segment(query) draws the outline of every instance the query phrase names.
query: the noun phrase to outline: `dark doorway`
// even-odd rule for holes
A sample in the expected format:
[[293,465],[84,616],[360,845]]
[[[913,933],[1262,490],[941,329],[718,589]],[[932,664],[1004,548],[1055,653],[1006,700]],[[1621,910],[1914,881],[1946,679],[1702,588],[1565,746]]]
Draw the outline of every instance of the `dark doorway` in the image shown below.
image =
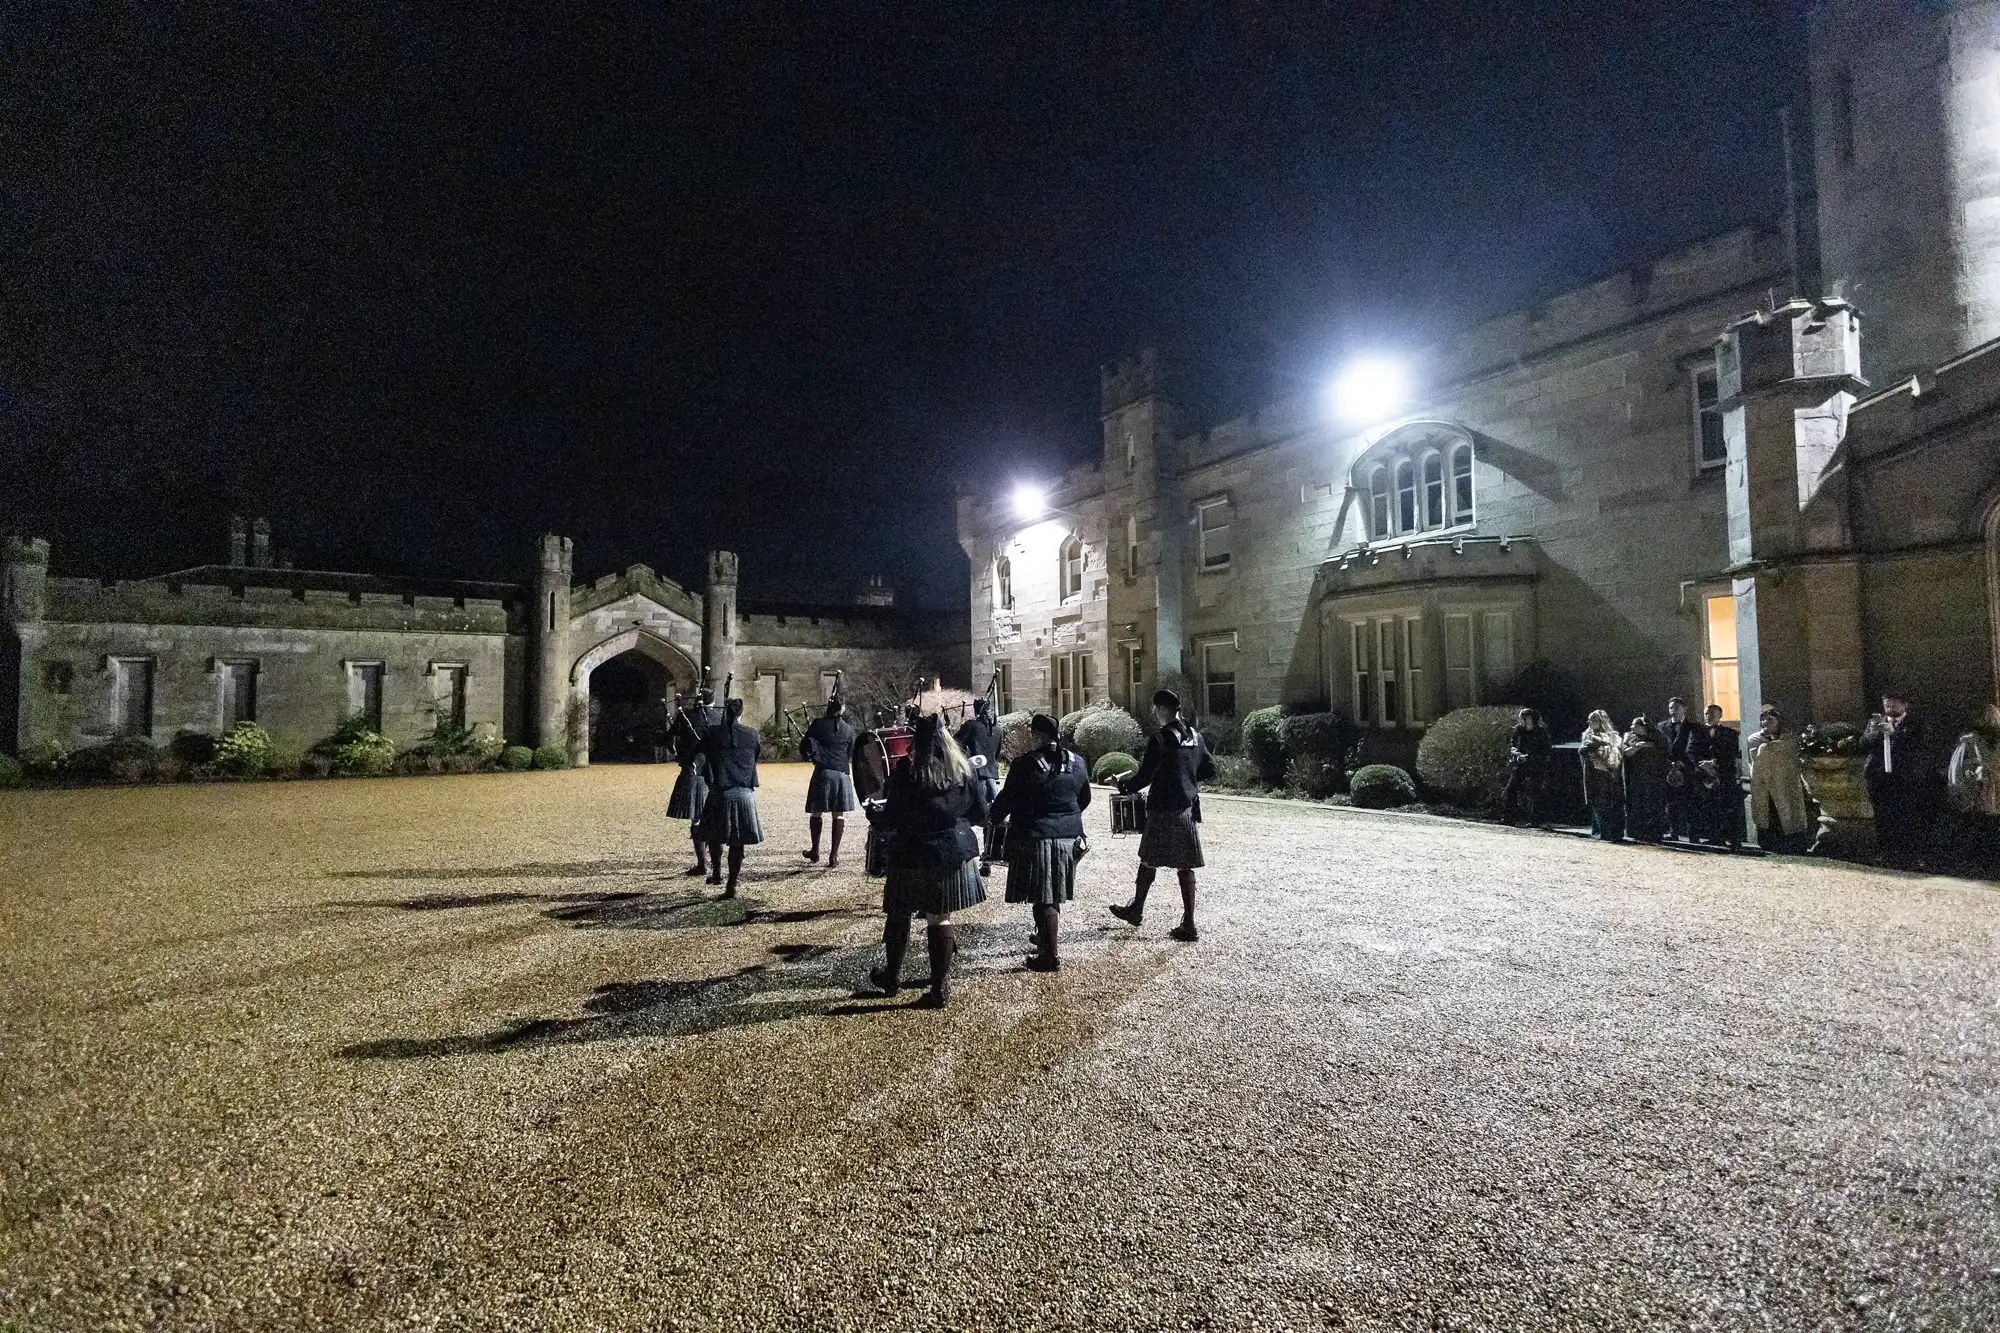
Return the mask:
[[636,651],[628,651],[597,666],[590,674],[589,762],[665,762],[669,716],[674,689],[673,677],[663,665]]

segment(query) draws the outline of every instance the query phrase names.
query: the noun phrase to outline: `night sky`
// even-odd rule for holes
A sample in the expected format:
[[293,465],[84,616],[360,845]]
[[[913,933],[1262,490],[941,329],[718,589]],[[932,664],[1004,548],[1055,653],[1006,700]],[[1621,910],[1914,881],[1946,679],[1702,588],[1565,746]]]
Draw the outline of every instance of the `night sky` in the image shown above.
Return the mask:
[[226,516],[266,514],[298,567],[503,578],[524,576],[538,531],[571,534],[585,578],[643,560],[696,587],[709,546],[743,553],[743,597],[836,600],[877,571],[925,606],[963,605],[967,573],[952,530],[955,482],[1000,486],[1095,455],[1098,364],[1151,342],[1164,348],[1206,420],[1319,381],[1350,352],[1404,346],[1703,234],[1777,214],[1782,194],[1775,110],[1802,81],[1803,6],[1747,3],[849,5],[547,6],[544,13],[420,20],[389,6],[68,6],[0,15],[0,528],[51,537],[58,573],[142,575],[223,557]]

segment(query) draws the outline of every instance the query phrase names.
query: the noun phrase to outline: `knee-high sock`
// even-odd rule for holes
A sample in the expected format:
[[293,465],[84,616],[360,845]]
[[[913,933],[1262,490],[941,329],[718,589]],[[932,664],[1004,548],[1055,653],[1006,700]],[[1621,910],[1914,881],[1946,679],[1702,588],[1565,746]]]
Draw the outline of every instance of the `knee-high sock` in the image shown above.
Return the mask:
[[1134,909],[1143,910],[1147,896],[1153,883],[1156,872],[1153,867],[1141,866],[1138,871],[1131,905]]
[[1196,890],[1196,877],[1193,869],[1179,869],[1178,876],[1183,906],[1183,918],[1186,923],[1192,924],[1194,920],[1194,910]]
[[[843,815],[837,813],[831,816],[831,827],[829,847],[829,862],[837,861],[843,838],[845,821]],[[818,844],[817,830],[815,830],[815,848]]]
[[744,845],[740,843],[731,843],[728,852],[728,887],[732,888],[736,886],[744,858]]
[[[809,827],[811,842],[811,851],[816,857],[820,849],[822,830],[822,816],[814,814],[809,817]],[[836,817],[836,829],[838,826],[838,821]]]

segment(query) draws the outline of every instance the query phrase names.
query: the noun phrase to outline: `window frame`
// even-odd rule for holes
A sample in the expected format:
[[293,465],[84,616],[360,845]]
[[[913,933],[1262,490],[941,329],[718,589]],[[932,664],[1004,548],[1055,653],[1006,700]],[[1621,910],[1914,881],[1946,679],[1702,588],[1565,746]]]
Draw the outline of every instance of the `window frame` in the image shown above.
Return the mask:
[[1011,612],[1015,610],[1015,597],[1013,585],[1011,557],[1003,553],[997,556],[994,563],[994,605],[996,612]]
[[998,714],[1003,716],[1014,711],[1013,704],[1013,676],[1011,660],[1003,660],[993,662]]
[[[1225,680],[1217,682],[1210,660],[1210,653],[1221,649],[1240,655],[1239,634],[1235,631],[1203,635],[1195,644],[1201,673],[1201,715],[1213,717],[1240,717],[1239,680],[1239,663],[1232,661]],[[1217,707],[1215,693],[1219,687],[1228,691],[1227,707]]]
[[[1087,564],[1087,547],[1079,534],[1071,533],[1058,546],[1058,604],[1064,604],[1082,598]],[[1074,552],[1075,577],[1074,586],[1071,586],[1071,574],[1072,552]]]
[[1138,523],[1136,514],[1127,512],[1125,523],[1124,537],[1125,545],[1125,578],[1128,583],[1134,583],[1139,579],[1141,562]]
[[[381,735],[385,724],[387,683],[386,662],[381,659],[347,659],[343,663],[347,689],[343,719],[361,716],[370,723],[369,730]],[[366,680],[370,670],[374,673],[375,687],[372,714],[366,684],[360,685],[360,704],[356,705],[357,682]]]
[[[1716,405],[1719,401],[1719,369],[1711,361],[1706,364],[1696,364],[1691,370],[1689,382],[1692,440],[1697,474],[1709,474],[1724,469],[1727,463],[1727,440],[1722,414]],[[1712,420],[1721,453],[1712,459],[1708,454],[1708,425]],[[1710,386],[1711,394],[1708,403],[1703,401],[1703,384]]]
[[1388,463],[1377,463],[1369,475],[1368,525],[1372,539],[1380,540],[1392,534],[1391,520],[1393,515]]
[[1438,428],[1399,441],[1393,433],[1356,463],[1349,481],[1365,476],[1365,487],[1357,487],[1363,497],[1362,516],[1366,542],[1385,543],[1421,535],[1457,532],[1477,526],[1476,447],[1457,429]]
[[[1233,569],[1233,529],[1235,525],[1232,498],[1227,495],[1218,495],[1196,502],[1197,552],[1197,571],[1202,574],[1219,574]],[[1211,534],[1219,534],[1219,541],[1223,548],[1218,559],[1212,560],[1210,553]],[[1208,514],[1218,510],[1224,511],[1226,521],[1215,527],[1209,525]]]
[[[261,673],[260,660],[255,658],[226,657],[215,659],[217,719],[219,732],[226,732],[241,722],[256,723],[258,708],[258,678]],[[239,669],[247,679],[248,708],[241,707],[244,690],[237,682]]]
[[[112,655],[106,660],[112,674],[110,730],[113,736],[150,738],[154,729],[157,711],[158,679],[158,659],[150,655]],[[135,719],[128,716],[127,703],[130,693],[127,686],[128,675],[135,670],[142,672],[145,687],[140,711],[142,726],[133,725]]]
[[[1738,650],[1736,655],[1723,657],[1715,655],[1714,626],[1714,609],[1717,603],[1728,602],[1733,635],[1736,610],[1734,590],[1718,591],[1711,589],[1701,595],[1701,615],[1698,628],[1701,643],[1702,691],[1704,706],[1718,705],[1724,709],[1724,722],[1741,726],[1740,642],[1734,645]],[[1725,671],[1731,688],[1725,692],[1721,686]]]

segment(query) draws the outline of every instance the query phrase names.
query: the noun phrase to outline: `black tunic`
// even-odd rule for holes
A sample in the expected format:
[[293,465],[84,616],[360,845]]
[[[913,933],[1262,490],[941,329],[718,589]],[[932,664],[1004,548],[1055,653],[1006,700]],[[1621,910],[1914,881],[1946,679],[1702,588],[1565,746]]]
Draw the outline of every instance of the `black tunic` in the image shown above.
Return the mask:
[[895,835],[891,851],[893,865],[931,870],[952,868],[979,855],[979,842],[971,824],[985,822],[989,807],[978,776],[970,774],[962,783],[941,792],[919,787],[908,759],[899,761],[888,779],[885,804],[877,818],[881,826]]
[[816,767],[845,773],[849,770],[859,733],[852,725],[838,718],[820,717],[809,726],[801,744],[801,756]]
[[1046,745],[1010,766],[1006,783],[992,806],[992,820],[1011,819],[1014,838],[1074,838],[1083,836],[1082,812],[1091,801],[1091,788],[1082,756],[1057,746]]
[[1147,812],[1173,813],[1192,809],[1198,797],[1198,782],[1214,777],[1213,761],[1204,740],[1197,730],[1175,721],[1150,738],[1139,771],[1120,785],[1127,792],[1147,790]]
[[720,792],[740,788],[755,789],[758,785],[757,764],[759,737],[755,731],[739,722],[732,724],[719,724],[708,732],[703,745],[712,788]]
[[986,759],[988,775],[997,774],[1002,741],[1001,732],[997,722],[975,715],[960,726],[953,737],[967,756],[980,755]]

